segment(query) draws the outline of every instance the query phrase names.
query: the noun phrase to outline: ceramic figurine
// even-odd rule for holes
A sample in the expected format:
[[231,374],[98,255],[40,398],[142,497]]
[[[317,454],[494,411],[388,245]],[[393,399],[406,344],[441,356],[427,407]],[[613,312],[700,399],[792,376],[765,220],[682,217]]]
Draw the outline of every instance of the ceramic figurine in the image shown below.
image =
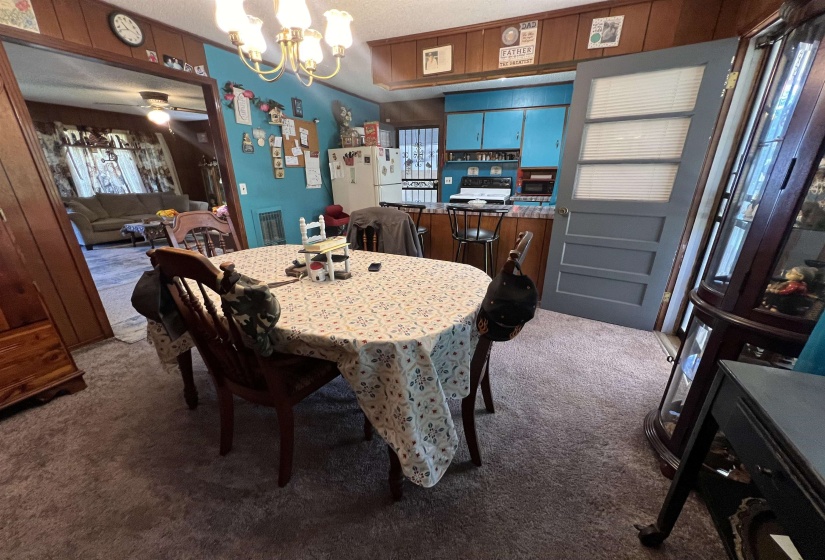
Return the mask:
[[814,280],[817,270],[812,267],[798,266],[789,270],[785,275],[785,280],[773,282],[767,286],[763,302],[763,306],[771,311],[791,315],[798,315],[805,312],[810,303],[807,297],[809,284]]
[[252,141],[248,133],[244,131],[242,141],[242,149],[243,153],[254,153],[254,146]]

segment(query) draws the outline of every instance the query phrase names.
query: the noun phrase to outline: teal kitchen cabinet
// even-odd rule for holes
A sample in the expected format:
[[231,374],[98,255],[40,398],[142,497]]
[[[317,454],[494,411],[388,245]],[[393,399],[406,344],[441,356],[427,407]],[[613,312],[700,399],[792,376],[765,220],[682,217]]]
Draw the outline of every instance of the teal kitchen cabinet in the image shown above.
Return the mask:
[[523,144],[521,154],[521,167],[529,168],[534,167],[559,167],[561,146],[563,142],[563,134],[566,108],[562,107],[552,108],[529,109],[525,111]]
[[474,113],[459,113],[447,115],[447,129],[446,150],[477,150],[481,148],[484,113],[480,112]]
[[503,111],[494,111],[485,113],[483,129],[483,137],[482,148],[489,150],[512,149],[519,149],[521,145],[522,126],[524,117],[524,110],[505,110]]

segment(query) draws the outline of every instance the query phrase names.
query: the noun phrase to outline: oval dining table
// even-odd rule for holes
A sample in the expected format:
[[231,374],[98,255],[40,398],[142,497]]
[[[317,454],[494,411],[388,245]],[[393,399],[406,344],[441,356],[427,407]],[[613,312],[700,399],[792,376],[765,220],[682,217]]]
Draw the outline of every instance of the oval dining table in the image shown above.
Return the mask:
[[[459,441],[447,400],[467,396],[470,389],[470,363],[478,338],[475,319],[491,279],[484,272],[467,264],[354,250],[350,251],[351,279],[317,283],[306,277],[296,282],[271,288],[281,306],[281,315],[273,334],[277,351],[334,361],[352,388],[365,415],[390,448],[391,466],[399,464],[404,476],[417,485],[430,488],[440,480],[455,455]],[[271,285],[288,280],[285,270],[299,255],[300,245],[279,245],[239,251],[209,259],[215,264],[234,262],[237,271]],[[372,262],[382,262],[379,272],[367,271]],[[397,473],[395,493],[400,492],[401,472]]]

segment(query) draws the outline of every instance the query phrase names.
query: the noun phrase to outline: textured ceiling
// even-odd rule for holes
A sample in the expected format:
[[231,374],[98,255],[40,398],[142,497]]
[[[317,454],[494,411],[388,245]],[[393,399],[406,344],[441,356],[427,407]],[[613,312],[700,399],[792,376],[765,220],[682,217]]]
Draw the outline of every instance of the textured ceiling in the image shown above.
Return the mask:
[[[347,51],[341,73],[331,81],[335,86],[379,102],[434,97],[446,91],[459,90],[456,86],[414,89],[388,92],[372,84],[370,53],[367,41],[468,25],[592,3],[597,0],[337,0],[308,0],[314,26],[323,32],[323,12],[330,8],[342,9],[352,13],[354,45]],[[166,23],[231,47],[226,35],[218,29],[214,22],[214,0],[140,0],[106,0],[110,3]],[[264,20],[264,34],[269,40],[269,49],[266,55],[275,55],[277,43],[273,40],[278,30],[272,0],[245,0],[246,12]],[[474,85],[470,89],[522,85],[525,80],[501,82],[497,80]],[[329,61],[325,60],[320,69],[327,69]],[[332,58],[328,49],[324,54]],[[546,77],[540,83],[548,82]]]
[[[146,90],[163,92],[169,94],[169,103],[174,106],[205,110],[205,104],[200,87],[181,82],[121,69],[43,50],[9,43],[3,43],[25,100],[131,114],[145,115],[149,110],[130,106],[106,105],[111,103],[140,105],[144,103],[138,92]],[[205,115],[172,111],[173,120],[205,120]]]

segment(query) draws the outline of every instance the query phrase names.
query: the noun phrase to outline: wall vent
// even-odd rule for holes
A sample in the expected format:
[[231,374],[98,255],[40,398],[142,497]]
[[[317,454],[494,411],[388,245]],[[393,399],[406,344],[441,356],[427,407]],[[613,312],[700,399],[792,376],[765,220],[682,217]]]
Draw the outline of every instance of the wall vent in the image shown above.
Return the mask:
[[258,211],[258,236],[262,246],[282,245],[286,244],[282,214],[281,209],[271,208],[269,209],[262,209]]

